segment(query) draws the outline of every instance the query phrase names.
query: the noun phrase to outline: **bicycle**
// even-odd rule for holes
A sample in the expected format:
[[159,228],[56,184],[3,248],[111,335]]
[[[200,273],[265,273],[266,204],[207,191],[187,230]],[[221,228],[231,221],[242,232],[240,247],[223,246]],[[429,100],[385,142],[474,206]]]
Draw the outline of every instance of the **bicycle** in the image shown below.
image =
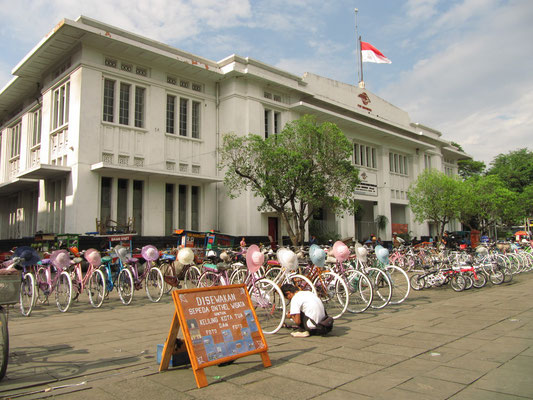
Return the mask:
[[380,269],[386,273],[392,285],[392,296],[390,300],[390,304],[398,305],[404,302],[407,298],[410,292],[410,282],[407,273],[401,268],[397,266],[389,264],[389,251],[385,248],[381,246],[376,246],[375,251],[377,262],[373,264],[376,268]]
[[[346,262],[350,256],[349,253],[342,255],[337,255],[330,264],[332,271],[338,274],[344,281],[349,291],[349,299],[347,311],[351,313],[361,313],[367,310],[372,304],[374,295],[373,286],[369,278],[361,272],[353,268],[353,266]],[[362,260],[365,263],[367,259],[367,250],[362,246],[356,247],[357,258]]]
[[[49,259],[45,259],[41,260],[41,266],[38,268],[36,276],[36,285],[38,292],[38,298],[43,303],[47,301],[49,296],[54,293],[57,306],[60,312],[67,312],[71,304],[72,298],[72,281],[67,269],[71,264],[70,254],[65,250],[56,250],[51,254]],[[52,267],[56,268],[52,277]]]
[[10,267],[13,269],[21,270],[21,283],[19,300],[21,313],[24,316],[29,317],[36,303],[36,289],[35,276],[33,270],[35,265],[40,261],[40,257],[34,249],[28,246],[21,246],[16,249],[11,260],[9,260],[3,264],[6,267]]
[[125,300],[125,305],[129,305],[134,297],[134,290],[140,290],[144,280],[146,294],[150,301],[155,302],[159,302],[163,294],[163,276],[160,270],[151,263],[159,258],[159,252],[152,244],[142,247],[141,254],[146,261],[141,270],[139,267],[139,263],[138,259],[126,257],[123,251],[119,250],[119,262],[123,267],[118,276],[118,283],[119,293],[121,292]]
[[258,319],[259,323],[264,334],[273,334],[279,331],[284,324],[286,313],[286,306],[284,296],[279,286],[269,279],[263,277],[259,278],[257,273],[261,268],[264,262],[264,255],[255,244],[248,248],[246,256],[247,271],[247,275],[244,281],[248,291]]
[[[101,258],[101,262],[102,264],[99,269],[104,274],[106,292],[104,297],[108,297],[109,293],[113,291],[114,288],[116,288],[122,303],[126,306],[131,301],[131,297],[129,294],[133,287],[133,278],[130,274],[123,277],[128,282],[123,282],[121,286],[118,283],[118,277],[123,268],[122,264],[113,262],[113,257],[109,254],[108,254]],[[122,251],[118,245],[111,251],[114,251],[116,256],[116,251]],[[127,280],[127,279],[131,278],[131,280]]]
[[73,300],[76,300],[87,288],[87,292],[90,303],[93,307],[98,308],[103,304],[106,292],[106,286],[104,274],[99,268],[101,264],[101,258],[100,253],[96,250],[91,248],[84,252],[84,257],[88,264],[88,268],[85,263],[79,252],[75,252],[74,264],[71,273],[72,284],[74,293]]
[[6,374],[9,356],[9,340],[7,309],[4,306],[17,303],[20,299],[21,279],[21,272],[13,268],[6,268],[1,270],[0,271],[0,380],[2,380]]

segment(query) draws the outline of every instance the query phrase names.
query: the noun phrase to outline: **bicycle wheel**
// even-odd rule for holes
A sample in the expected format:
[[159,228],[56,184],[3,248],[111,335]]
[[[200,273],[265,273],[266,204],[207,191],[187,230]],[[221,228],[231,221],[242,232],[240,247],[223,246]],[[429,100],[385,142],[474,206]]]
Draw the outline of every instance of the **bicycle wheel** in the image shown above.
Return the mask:
[[176,276],[176,272],[171,262],[164,262],[160,264],[159,269],[160,269],[162,274],[163,274],[163,293],[166,294],[170,293],[170,291],[176,286],[173,286],[166,281],[165,278],[170,279],[176,280],[176,283],[179,283]]
[[199,268],[193,265],[190,265],[187,270],[184,277],[184,284],[185,288],[189,289],[198,287],[198,282],[201,275]]
[[48,297],[51,291],[51,287],[48,284],[47,277],[47,273],[44,267],[39,268],[35,277],[36,297],[35,302],[40,302],[38,303],[43,304],[48,301]]
[[352,313],[361,313],[367,310],[370,306],[373,300],[373,291],[371,282],[365,275],[358,271],[352,271],[347,280],[347,288],[349,292],[349,300],[347,310]]
[[281,328],[284,322],[286,310],[285,300],[280,288],[273,281],[266,279],[261,279],[254,284],[250,289],[250,296],[259,324],[264,334],[274,334]]
[[230,284],[240,284],[245,283],[247,276],[248,273],[246,269],[238,268],[233,271],[229,279],[230,280]]
[[388,305],[391,299],[392,295],[392,285],[389,278],[382,270],[375,268],[367,268],[367,275],[372,283],[373,287],[374,294],[373,301],[371,305],[372,309],[381,309]]
[[9,347],[8,325],[7,316],[6,312],[4,308],[0,306],[0,359],[0,380],[2,380],[6,373],[8,363]]
[[269,268],[268,269],[265,274],[265,278],[270,280],[274,282],[276,282],[278,277],[280,274],[282,270],[281,267],[274,266]]
[[206,287],[219,286],[221,285],[219,276],[217,273],[209,271],[205,271],[200,277],[198,281],[198,287]]
[[90,303],[93,307],[98,308],[102,305],[105,297],[106,291],[105,277],[102,272],[98,269],[92,271],[92,273],[89,279],[88,286],[88,294]]
[[510,268],[507,267],[503,269],[504,277],[504,282],[511,282],[513,278],[513,274]]
[[35,291],[35,279],[31,273],[25,273],[22,279],[20,293],[20,306],[21,312],[23,316],[30,316],[36,300]]
[[426,281],[425,277],[421,274],[415,274],[410,277],[410,284],[413,289],[418,291],[422,290],[425,286]]
[[161,270],[157,267],[152,266],[146,278],[145,283],[145,287],[146,293],[149,299],[153,302],[159,302],[163,294],[164,289],[164,285],[163,276]]
[[130,270],[125,268],[120,271],[117,280],[117,288],[119,296],[121,300],[124,305],[128,305],[131,303],[134,296],[134,283],[132,274]]
[[465,290],[468,290],[472,288],[474,283],[474,280],[472,275],[470,274],[472,273],[463,273],[463,276],[465,280]]
[[346,284],[338,274],[331,272],[323,272],[317,277],[313,283],[313,285],[316,289],[317,294],[323,303],[328,315],[335,319],[336,319],[343,315],[346,310],[347,309],[350,295]]
[[72,300],[72,282],[70,276],[67,271],[62,271],[57,279],[55,287],[55,294],[56,304],[60,312],[67,312],[71,304]]
[[312,291],[315,294],[317,294],[316,289],[313,284],[306,276],[298,274],[292,274],[294,275],[289,275],[287,278],[288,283],[290,283],[296,287],[300,290]]
[[488,278],[485,272],[481,270],[477,270],[479,271],[476,271],[476,278],[473,283],[474,288],[481,288],[485,286],[487,282]]
[[391,304],[401,304],[406,300],[409,295],[411,286],[408,275],[404,270],[399,267],[392,265],[387,265],[385,269],[391,282],[393,286],[393,290],[392,297],[390,301]]
[[465,289],[466,285],[466,281],[463,275],[455,274],[450,278],[450,284],[453,290],[457,292],[463,291]]
[[505,276],[502,270],[498,267],[493,267],[489,274],[489,279],[493,285],[499,285],[503,283],[505,278]]

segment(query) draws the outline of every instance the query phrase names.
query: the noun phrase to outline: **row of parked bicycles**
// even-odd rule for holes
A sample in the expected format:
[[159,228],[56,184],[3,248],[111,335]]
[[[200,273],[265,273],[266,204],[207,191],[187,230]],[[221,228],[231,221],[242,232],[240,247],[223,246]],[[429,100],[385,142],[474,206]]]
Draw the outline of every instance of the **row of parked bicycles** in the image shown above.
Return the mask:
[[[171,249],[162,251],[151,245],[133,251],[120,245],[103,252],[93,249],[80,251],[76,248],[57,250],[43,256],[30,246],[16,248],[9,261],[3,263],[0,272],[19,271],[21,280],[19,302],[22,315],[29,317],[37,304],[49,304],[52,299],[60,312],[67,312],[73,301],[78,301],[83,292],[87,293],[90,305],[98,309],[115,289],[124,306],[131,303],[137,291],[144,290],[150,301],[157,302],[174,288],[191,288],[235,284],[246,284],[262,329],[265,334],[277,333],[283,326],[288,305],[280,288],[285,283],[293,284],[302,290],[311,290],[321,298],[329,315],[336,319],[346,313],[362,313],[369,309],[379,310],[391,304],[400,304],[408,298],[411,289],[418,290],[449,284],[455,291],[484,287],[488,283],[498,285],[513,279],[513,275],[533,270],[533,253],[529,244],[519,248],[492,246],[480,246],[474,251],[456,251],[404,246],[391,251],[379,245],[372,249],[359,244],[350,247],[339,241],[326,248],[314,245],[308,248],[281,248],[275,252],[270,248],[253,245],[245,249],[208,250],[202,259],[191,248]],[[3,336],[7,337],[7,319],[0,320]],[[0,366],[0,377],[8,362],[5,356],[5,363]],[[2,353],[7,352],[8,345],[3,345]]]

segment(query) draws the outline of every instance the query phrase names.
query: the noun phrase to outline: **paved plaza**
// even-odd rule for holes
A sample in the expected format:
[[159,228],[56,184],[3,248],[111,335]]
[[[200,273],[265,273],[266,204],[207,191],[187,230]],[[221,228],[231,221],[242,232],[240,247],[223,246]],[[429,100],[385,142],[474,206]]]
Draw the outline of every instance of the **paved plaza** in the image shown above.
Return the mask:
[[264,368],[258,355],[238,359],[233,365],[205,368],[209,386],[198,390],[191,367],[175,367],[159,374],[155,348],[166,339],[174,309],[171,297],[166,295],[159,304],[150,303],[143,291],[139,291],[130,306],[123,306],[114,293],[101,309],[93,309],[84,294],[67,314],[61,314],[54,305],[37,307],[30,318],[23,318],[12,308],[9,318],[10,342],[10,360],[6,377],[0,384],[0,396],[15,398],[42,398],[53,396],[63,399],[222,399],[370,399],[510,399],[533,398],[533,274],[518,275],[511,283],[457,293],[446,287],[413,292],[404,304],[358,315],[347,315],[336,322],[333,332],[327,337],[292,338],[287,329],[267,337],[272,367]]

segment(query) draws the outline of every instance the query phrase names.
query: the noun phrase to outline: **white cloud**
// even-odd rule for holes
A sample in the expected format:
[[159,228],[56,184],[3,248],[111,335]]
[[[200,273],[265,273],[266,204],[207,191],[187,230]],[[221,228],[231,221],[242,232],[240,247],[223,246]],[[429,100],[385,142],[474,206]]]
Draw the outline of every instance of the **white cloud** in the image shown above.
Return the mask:
[[409,0],[406,5],[407,13],[408,16],[415,19],[427,19],[433,16],[436,12],[436,6],[439,0]]
[[[533,29],[530,22],[533,17],[533,9],[527,1],[515,1],[503,2],[497,8],[493,2],[489,3],[467,0],[453,9],[462,11],[459,18],[469,22],[460,30],[451,35],[447,31],[432,38],[434,46],[439,50],[418,61],[411,70],[404,72],[398,81],[381,90],[385,98],[409,112],[412,119],[444,132],[444,138],[464,144],[465,151],[488,163],[492,158],[506,149],[531,146],[531,110],[533,106],[533,79],[531,72],[533,65],[531,54],[525,55],[531,47],[530,40],[533,36]],[[445,16],[437,17],[439,21],[450,20],[451,11]]]

